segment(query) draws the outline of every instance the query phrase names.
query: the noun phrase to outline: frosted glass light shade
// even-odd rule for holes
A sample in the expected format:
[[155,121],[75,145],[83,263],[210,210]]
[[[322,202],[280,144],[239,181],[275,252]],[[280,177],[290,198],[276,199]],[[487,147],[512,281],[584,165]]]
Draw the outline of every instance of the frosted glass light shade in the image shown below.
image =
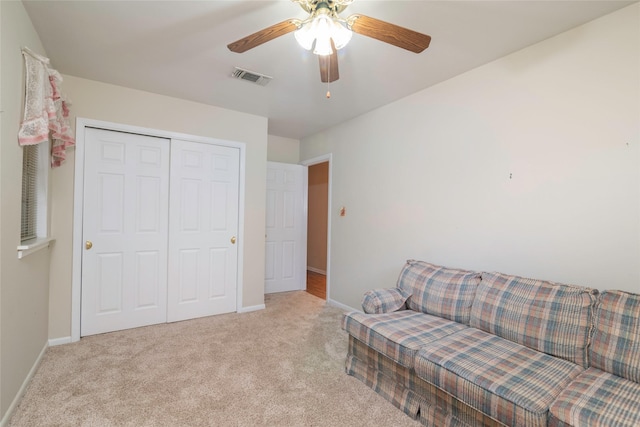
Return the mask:
[[334,21],[333,24],[333,29],[331,37],[333,40],[335,48],[338,50],[342,49],[351,39],[352,35],[352,31],[349,30],[344,26],[338,22]]
[[333,53],[333,49],[331,45],[331,39],[328,37],[324,38],[320,38],[316,39],[315,49],[314,49],[313,53],[317,55],[330,55]]
[[301,28],[294,32],[295,37],[300,46],[301,46],[306,50],[311,50],[313,46],[313,43],[315,39],[315,35],[312,30],[313,23],[309,23]]

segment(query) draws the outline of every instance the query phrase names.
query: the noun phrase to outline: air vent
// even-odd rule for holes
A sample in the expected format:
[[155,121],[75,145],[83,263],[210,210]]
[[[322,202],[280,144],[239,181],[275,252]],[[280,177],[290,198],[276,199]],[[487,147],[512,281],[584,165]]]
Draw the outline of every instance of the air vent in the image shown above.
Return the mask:
[[272,79],[272,77],[250,71],[236,67],[233,72],[231,76],[238,79],[248,81],[262,86],[266,86]]

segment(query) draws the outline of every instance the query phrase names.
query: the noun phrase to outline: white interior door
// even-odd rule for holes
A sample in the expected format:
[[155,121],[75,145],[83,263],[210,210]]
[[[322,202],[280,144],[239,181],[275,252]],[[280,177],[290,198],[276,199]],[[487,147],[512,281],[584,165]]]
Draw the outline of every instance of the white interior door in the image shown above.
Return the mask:
[[168,322],[236,311],[237,273],[238,253],[237,249],[239,196],[239,149],[173,139],[171,146],[171,171],[170,185],[171,197],[169,227],[169,261]]
[[82,254],[81,332],[82,336],[166,322],[167,273],[166,269],[169,183],[169,140],[165,139],[99,129],[87,128],[85,135],[85,164],[83,208],[83,239],[86,243]]
[[271,293],[306,289],[306,220],[307,216],[305,198],[305,189],[307,185],[307,167],[298,165],[272,162],[267,163],[266,250],[265,293]]

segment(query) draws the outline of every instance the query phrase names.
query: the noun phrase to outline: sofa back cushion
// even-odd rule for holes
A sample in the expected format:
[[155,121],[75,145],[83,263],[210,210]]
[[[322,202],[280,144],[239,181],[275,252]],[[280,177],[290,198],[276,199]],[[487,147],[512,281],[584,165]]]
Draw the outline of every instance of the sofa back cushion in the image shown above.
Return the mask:
[[605,291],[601,296],[595,320],[595,330],[591,345],[591,366],[635,382],[640,383],[640,295],[619,291]]
[[470,326],[483,330],[528,347],[575,363],[585,368],[588,367],[588,346],[593,323],[593,314],[598,290],[506,275],[499,273],[483,273],[471,311]]
[[408,260],[401,272],[396,286],[411,295],[407,302],[408,308],[417,311],[437,316],[467,325],[469,324],[470,313],[476,290],[480,280],[480,273],[464,270],[448,268],[431,264],[424,261]]

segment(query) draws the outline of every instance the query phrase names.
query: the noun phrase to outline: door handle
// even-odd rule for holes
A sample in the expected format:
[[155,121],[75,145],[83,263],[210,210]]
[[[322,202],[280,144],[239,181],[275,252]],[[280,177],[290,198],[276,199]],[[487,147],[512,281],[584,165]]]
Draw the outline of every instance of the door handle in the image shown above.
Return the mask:
[[91,249],[93,245],[91,241],[87,240],[85,243],[85,247],[88,251],[89,250]]
[[233,244],[237,243],[236,242],[236,238],[234,235],[232,238],[231,236],[230,242]]

